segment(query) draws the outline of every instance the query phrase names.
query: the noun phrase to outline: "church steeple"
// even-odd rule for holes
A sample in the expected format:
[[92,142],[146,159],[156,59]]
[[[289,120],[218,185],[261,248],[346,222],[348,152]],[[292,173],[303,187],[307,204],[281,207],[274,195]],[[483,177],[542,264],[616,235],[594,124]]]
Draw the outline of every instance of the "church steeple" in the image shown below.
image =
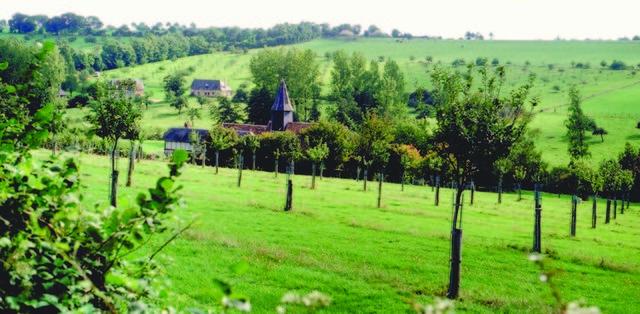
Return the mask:
[[271,108],[271,131],[284,131],[289,123],[293,122],[293,115],[294,109],[290,99],[284,78],[280,83],[274,102]]

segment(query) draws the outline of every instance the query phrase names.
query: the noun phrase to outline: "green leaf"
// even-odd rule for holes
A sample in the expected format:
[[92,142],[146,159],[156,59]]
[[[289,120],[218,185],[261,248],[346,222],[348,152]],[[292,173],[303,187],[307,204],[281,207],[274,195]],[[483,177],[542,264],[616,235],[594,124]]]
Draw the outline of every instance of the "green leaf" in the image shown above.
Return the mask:
[[172,156],[172,162],[176,164],[177,165],[182,165],[188,159],[188,155],[186,151],[181,149],[177,149],[179,150],[175,150]]
[[2,62],[0,62],[0,71],[6,70],[8,67],[8,62],[6,61]]

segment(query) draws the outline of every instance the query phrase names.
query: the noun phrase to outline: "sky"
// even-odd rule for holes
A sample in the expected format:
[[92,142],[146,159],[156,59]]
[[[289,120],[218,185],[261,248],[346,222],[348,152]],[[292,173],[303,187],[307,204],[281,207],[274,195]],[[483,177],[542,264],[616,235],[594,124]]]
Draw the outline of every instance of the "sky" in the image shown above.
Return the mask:
[[7,19],[15,13],[55,15],[67,12],[97,16],[106,24],[117,26],[134,22],[144,22],[151,25],[157,22],[176,22],[187,25],[193,22],[199,27],[214,26],[268,27],[278,23],[306,21],[336,25],[343,23],[360,24],[364,28],[373,23],[388,32],[394,28],[417,35],[437,35],[449,38],[459,38],[467,31],[480,32],[486,35],[492,32],[496,39],[554,39],[558,37],[566,39],[615,39],[640,34],[640,1],[636,0],[414,0],[389,0],[385,1],[361,0],[176,0],[0,0],[0,19]]

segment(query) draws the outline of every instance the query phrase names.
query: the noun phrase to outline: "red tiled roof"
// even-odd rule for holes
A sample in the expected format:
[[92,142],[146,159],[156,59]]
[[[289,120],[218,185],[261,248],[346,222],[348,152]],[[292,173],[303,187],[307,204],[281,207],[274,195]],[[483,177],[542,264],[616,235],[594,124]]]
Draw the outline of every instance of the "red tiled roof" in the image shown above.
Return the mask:
[[297,134],[301,132],[304,129],[309,127],[313,125],[313,123],[299,122],[291,122],[286,125],[286,129],[284,130],[290,131]]
[[263,133],[268,131],[267,126],[265,125],[241,124],[235,123],[223,123],[223,127],[233,129],[235,130],[237,134],[242,136],[245,135],[252,133],[256,135]]

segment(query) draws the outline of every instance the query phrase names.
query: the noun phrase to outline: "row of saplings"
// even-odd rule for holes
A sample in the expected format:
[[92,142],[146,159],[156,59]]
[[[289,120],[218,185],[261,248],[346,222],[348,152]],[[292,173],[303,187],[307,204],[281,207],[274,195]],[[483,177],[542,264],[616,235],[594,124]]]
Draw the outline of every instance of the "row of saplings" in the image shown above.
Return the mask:
[[[435,152],[450,171],[449,175],[454,183],[455,194],[451,225],[452,233],[449,288],[446,297],[457,298],[459,290],[462,235],[462,195],[469,185],[473,191],[473,179],[483,167],[508,156],[513,147],[523,138],[533,110],[529,109],[527,100],[533,79],[505,96],[500,95],[500,83],[504,81],[504,69],[498,67],[493,74],[488,74],[486,69],[479,71],[482,81],[478,92],[472,92],[474,73],[463,74],[437,68],[432,75],[435,87],[433,92],[438,104],[436,118],[437,125],[434,130],[432,139],[437,145]],[[91,118],[97,135],[111,139],[114,144],[112,156],[112,171],[115,177],[112,183],[112,192],[116,191],[117,173],[114,162],[118,139],[137,139],[135,124],[142,117],[134,106],[128,105],[126,97],[108,97],[105,101],[99,100],[92,107],[93,114]],[[380,195],[383,179],[382,170],[389,160],[393,135],[386,121],[370,117],[364,121],[359,131],[351,159],[357,159],[364,169],[379,169],[378,204],[380,206]],[[289,132],[273,132],[258,142],[254,136],[242,137],[242,151],[251,151],[254,157],[258,143],[263,144],[284,135],[289,139],[285,141],[279,138],[278,145],[272,149],[275,173],[278,173],[278,161],[283,158],[289,161],[288,173],[293,174],[293,161],[299,159],[302,152],[316,165],[326,158],[333,143],[311,143],[315,138],[302,138],[304,150],[298,149],[301,140],[294,134]],[[629,172],[624,172],[616,161],[602,163],[602,185],[591,176],[580,174],[578,183],[588,182],[593,192],[605,192],[608,199],[625,189],[630,177]],[[216,169],[219,163],[219,153],[235,143],[229,138],[237,135],[233,131],[220,128],[210,133],[211,139],[200,139],[194,135],[192,141],[194,162],[200,157],[204,166],[208,149],[213,149]],[[540,251],[541,207],[540,197],[537,192],[535,234],[536,244],[534,250]],[[293,188],[289,175],[285,210],[291,210]],[[237,154],[238,186],[242,182],[243,154]],[[575,210],[573,210],[572,225],[575,225]],[[440,192],[437,183],[436,196]],[[115,193],[110,198],[115,202]],[[576,184],[576,194],[580,187]]]

